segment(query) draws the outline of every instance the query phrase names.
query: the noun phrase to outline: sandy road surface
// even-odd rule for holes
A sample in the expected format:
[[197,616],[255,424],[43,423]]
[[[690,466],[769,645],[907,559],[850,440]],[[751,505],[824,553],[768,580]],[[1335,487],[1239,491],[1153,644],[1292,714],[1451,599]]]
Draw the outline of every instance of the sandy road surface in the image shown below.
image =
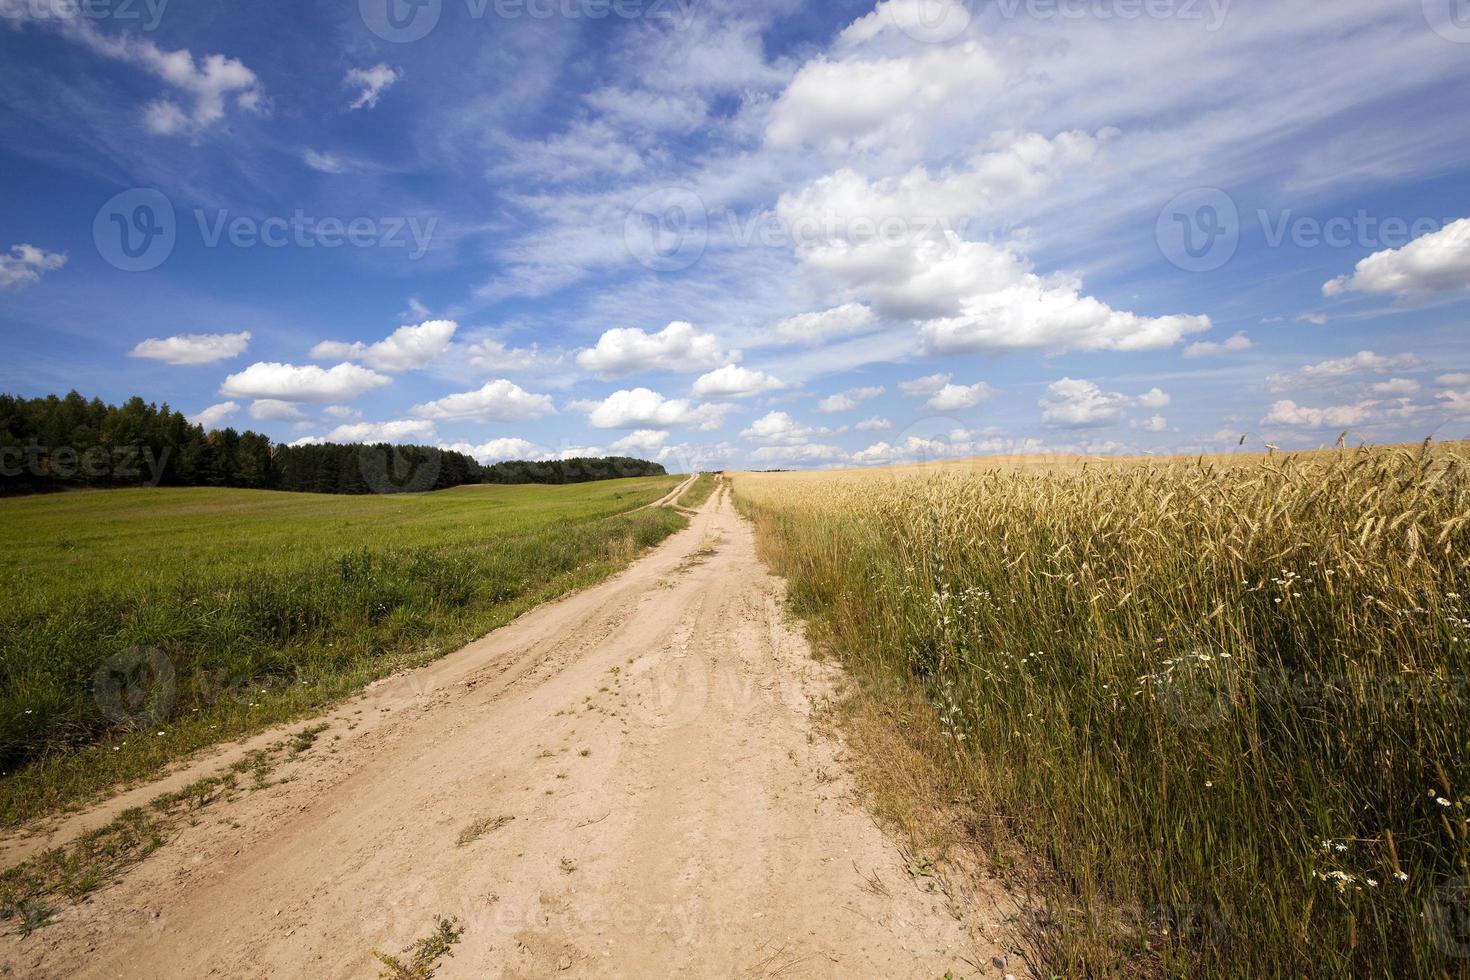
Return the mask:
[[[394,952],[430,930],[435,914],[459,916],[467,931],[437,977],[908,977],[977,976],[994,951],[977,949],[939,895],[908,874],[898,849],[853,800],[839,745],[812,724],[812,703],[830,689],[831,678],[780,612],[780,583],[759,564],[748,528],[720,492],[681,531],[616,579],[538,609],[429,668],[386,680],[325,717],[324,746],[283,767],[289,780],[211,808],[123,878],[26,940],[0,939],[0,975],[31,977],[376,977],[373,949]],[[481,819],[502,824],[471,843],[457,843],[464,828]],[[178,782],[230,759],[227,749],[174,778]],[[108,816],[106,808],[68,824],[72,831]]]

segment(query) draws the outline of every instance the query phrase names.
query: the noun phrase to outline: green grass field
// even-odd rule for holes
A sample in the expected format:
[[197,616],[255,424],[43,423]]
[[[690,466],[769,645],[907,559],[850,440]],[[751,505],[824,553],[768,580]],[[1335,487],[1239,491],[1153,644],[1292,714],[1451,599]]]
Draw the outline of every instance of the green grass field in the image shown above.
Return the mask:
[[204,745],[250,733],[331,703],[385,673],[440,656],[553,596],[600,580],[685,523],[671,509],[641,509],[677,484],[673,476],[567,486],[467,487],[422,496],[344,497],[196,488],[81,492],[0,500],[0,593],[6,597],[0,620],[0,826],[10,826],[143,776]]

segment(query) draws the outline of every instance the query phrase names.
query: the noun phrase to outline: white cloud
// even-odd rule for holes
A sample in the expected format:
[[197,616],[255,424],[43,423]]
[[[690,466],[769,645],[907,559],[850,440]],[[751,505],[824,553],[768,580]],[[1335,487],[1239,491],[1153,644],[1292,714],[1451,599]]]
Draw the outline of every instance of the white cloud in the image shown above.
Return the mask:
[[250,408],[250,414],[253,419],[260,421],[289,421],[294,422],[307,420],[308,416],[292,403],[273,399],[254,400]]
[[509,460],[524,461],[539,461],[553,457],[546,449],[522,438],[512,437],[505,437],[490,440],[478,445],[461,442],[440,446],[440,448],[470,456],[483,465],[488,465]]
[[1187,346],[1183,352],[1183,356],[1190,359],[1237,352],[1250,349],[1255,345],[1244,332],[1238,332],[1222,342],[1197,341]]
[[788,413],[780,411],[772,411],[756,421],[741,433],[741,437],[750,441],[771,446],[795,446],[808,442],[815,436],[831,434],[829,429],[808,426],[798,423]]
[[1145,420],[1135,423],[1134,427],[1151,432],[1164,432],[1168,430],[1168,426],[1167,419],[1161,415],[1154,415]]
[[213,335],[180,335],[161,339],[151,338],[139,343],[130,351],[129,356],[163,361],[175,365],[197,366],[235,357],[246,351],[252,334],[247,331],[238,333]]
[[1102,425],[1118,421],[1123,417],[1123,409],[1133,401],[1124,394],[1103,391],[1093,381],[1064,378],[1049,385],[1047,396],[1039,403],[1042,410],[1042,421],[1049,425],[1066,428],[1078,428]]
[[354,364],[340,364],[329,369],[313,366],[301,366],[272,362],[257,362],[241,372],[228,376],[220,388],[220,393],[228,397],[248,399],[275,399],[291,402],[336,402],[349,401],[367,392],[390,385],[390,378]]
[[144,69],[178,92],[189,105],[166,99],[155,100],[144,107],[145,124],[154,133],[167,134],[198,131],[221,120],[231,99],[241,109],[257,112],[263,108],[264,95],[256,75],[239,60],[212,53],[198,62],[188,49],[165,51],[152,42],[129,33],[105,34],[97,28],[95,18],[85,15],[75,3],[21,3],[0,6],[0,18],[14,23],[29,22],[53,25],[65,36],[99,55]]
[[383,422],[362,422],[341,425],[332,430],[326,437],[326,442],[375,444],[380,443],[403,444],[425,444],[435,439],[435,426],[430,420],[394,420]]
[[361,418],[362,414],[360,410],[348,406],[334,405],[323,409],[324,414],[334,418],[346,420],[352,419],[353,420]]
[[358,361],[378,370],[396,372],[423,368],[432,362],[447,349],[457,329],[457,324],[450,320],[430,320],[420,324],[401,327],[386,339],[372,344],[323,341],[312,349],[310,356],[317,360]]
[[821,400],[816,408],[818,412],[829,414],[852,411],[858,408],[861,403],[877,397],[883,394],[885,389],[880,386],[870,386],[850,389],[827,397]]
[[67,254],[50,252],[22,242],[11,247],[9,253],[0,253],[0,289],[20,288],[35,284],[44,274],[62,268],[68,260]]
[[667,431],[646,429],[635,431],[613,443],[612,448],[616,453],[652,453],[658,451],[668,439],[669,435]]
[[1420,359],[1412,353],[1396,355],[1382,355],[1369,351],[1361,351],[1349,357],[1328,360],[1305,366],[1293,374],[1275,374],[1267,378],[1268,386],[1273,390],[1281,391],[1300,386],[1329,383],[1360,373],[1382,373],[1417,368],[1421,363]]
[[725,353],[715,335],[699,333],[689,322],[675,321],[657,333],[649,334],[639,328],[617,328],[606,331],[600,338],[596,346],[579,352],[576,359],[579,366],[602,377],[620,377],[644,371],[659,370],[685,373],[712,369],[728,361],[739,360],[738,352]]
[[1437,376],[1435,380],[1436,385],[1449,386],[1453,386],[1470,385],[1470,373],[1451,373]]
[[348,71],[344,79],[344,85],[359,89],[357,96],[349,105],[350,110],[375,107],[382,93],[402,77],[402,72],[386,64],[379,64],[366,69],[354,68]]
[[1155,409],[1167,406],[1171,401],[1171,397],[1159,388],[1155,387],[1137,398],[1136,403],[1142,406]]
[[1327,324],[1330,318],[1326,314],[1320,313],[1307,312],[1299,315],[1296,321],[1306,323],[1317,326],[1322,326]]
[[1408,295],[1441,292],[1470,288],[1470,217],[1450,223],[1440,230],[1425,235],[1400,248],[1379,251],[1359,262],[1352,275],[1331,280],[1323,286],[1323,295],[1331,297],[1350,291],[1380,294]]
[[880,417],[872,417],[857,423],[854,427],[858,431],[886,431],[893,429],[893,424],[889,419]]
[[578,403],[577,407],[587,410],[589,423],[597,429],[664,429],[689,426],[711,431],[719,426],[730,406],[711,404],[696,405],[684,399],[668,399],[649,388],[616,391],[600,402]]
[[452,348],[452,354],[456,361],[461,361],[480,372],[509,372],[524,371],[536,366],[542,360],[539,348],[534,345],[529,348],[511,348],[495,338],[485,338],[473,343]]
[[787,464],[810,463],[840,463],[848,460],[848,454],[839,447],[824,444],[788,445],[766,446],[755,449],[751,454],[751,458],[762,463]]
[[889,31],[897,30],[911,38],[928,43],[942,43],[959,37],[971,23],[971,12],[960,0],[883,0],[872,11],[850,24],[839,37],[843,44],[854,45],[865,43]]
[[240,406],[236,402],[228,401],[210,406],[189,418],[190,423],[202,426],[205,430],[211,430],[219,427],[224,420],[239,410]]
[[345,168],[340,158],[333,154],[317,151],[309,148],[304,151],[303,160],[307,166],[322,173],[333,174],[342,173]]
[[1393,378],[1386,381],[1370,385],[1370,390],[1376,394],[1391,396],[1399,396],[1416,394],[1421,388],[1421,384],[1411,379],[1399,378]]
[[740,398],[787,387],[784,382],[761,371],[747,369],[731,364],[717,369],[701,376],[694,383],[692,390],[695,396],[701,398]]
[[529,392],[512,382],[504,379],[498,379],[487,383],[478,390],[454,394],[413,408],[410,413],[420,419],[492,421],[504,422],[533,420],[556,413],[553,400],[549,395]]
[[998,92],[1005,74],[991,54],[974,42],[948,47],[936,47],[913,57],[829,60],[821,55],[803,65],[771,110],[765,136],[770,144],[779,147],[813,145],[837,154],[909,139],[915,126],[938,121],[934,118],[954,104],[962,106]]
[[899,383],[898,387],[902,394],[911,398],[930,397],[936,394],[951,382],[952,375],[945,373],[939,373]]
[[1470,418],[1470,390],[1460,391],[1450,391],[1437,393],[1435,397],[1442,403],[1442,407],[1457,418]]
[[1302,407],[1290,400],[1281,400],[1274,403],[1261,424],[1268,425],[1304,426],[1310,428],[1335,427],[1348,427],[1359,424],[1370,417],[1373,402],[1317,408]]
[[947,384],[933,395],[926,404],[929,409],[938,412],[958,411],[975,407],[995,396],[995,389],[983,382],[967,386]]
[[810,345],[818,345],[832,338],[846,336],[865,331],[875,323],[876,318],[871,309],[859,303],[848,303],[825,311],[804,313],[781,321],[772,327],[771,332],[776,341],[783,343],[800,343]]

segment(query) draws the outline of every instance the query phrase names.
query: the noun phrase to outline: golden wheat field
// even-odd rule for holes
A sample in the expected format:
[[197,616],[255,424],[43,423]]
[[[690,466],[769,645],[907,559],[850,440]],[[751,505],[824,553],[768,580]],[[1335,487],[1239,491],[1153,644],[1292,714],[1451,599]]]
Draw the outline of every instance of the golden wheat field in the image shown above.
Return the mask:
[[1217,458],[1100,460],[1073,458],[979,460],[895,470],[733,475],[735,500],[756,523],[763,555],[789,580],[792,599],[816,638],[843,660],[868,698],[897,699],[918,688],[943,738],[934,753],[965,788],[971,833],[998,859],[994,873],[1021,877],[1037,891],[1030,923],[1037,960],[1055,976],[1452,976],[1468,969],[1467,896],[1470,891],[1470,684],[1467,679],[1470,518],[1470,445],[1462,443]]

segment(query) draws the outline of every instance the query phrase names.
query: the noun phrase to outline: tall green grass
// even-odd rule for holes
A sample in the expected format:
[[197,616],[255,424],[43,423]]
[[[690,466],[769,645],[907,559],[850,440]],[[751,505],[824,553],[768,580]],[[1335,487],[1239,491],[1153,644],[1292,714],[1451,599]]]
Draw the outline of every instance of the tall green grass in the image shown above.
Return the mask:
[[334,497],[213,489],[125,490],[0,500],[0,589],[6,597],[0,620],[0,825],[11,825],[150,772],[192,750],[322,707],[383,674],[448,652],[545,599],[600,579],[681,526],[684,519],[664,508],[637,510],[668,491],[676,479],[660,477],[558,487],[471,487],[414,497]]
[[922,684],[980,803],[974,819],[998,847],[1022,846],[1040,872],[1045,911],[1035,922],[1041,960],[1060,976],[1464,976],[1470,968],[1470,683],[1470,569],[1470,471],[1456,452],[1377,450],[1224,467],[1214,464],[1091,467],[1070,472],[967,472],[892,479],[740,475],[736,497],[757,522],[764,553],[791,582],[793,599],[862,678]]

